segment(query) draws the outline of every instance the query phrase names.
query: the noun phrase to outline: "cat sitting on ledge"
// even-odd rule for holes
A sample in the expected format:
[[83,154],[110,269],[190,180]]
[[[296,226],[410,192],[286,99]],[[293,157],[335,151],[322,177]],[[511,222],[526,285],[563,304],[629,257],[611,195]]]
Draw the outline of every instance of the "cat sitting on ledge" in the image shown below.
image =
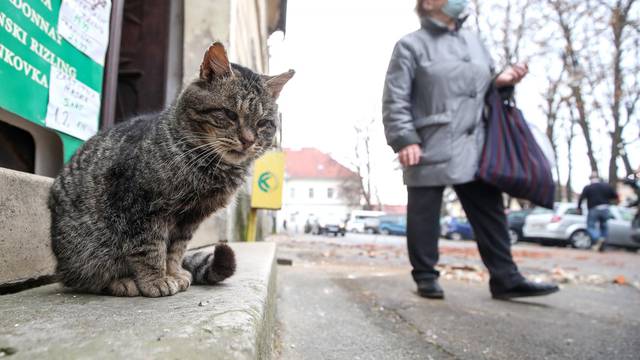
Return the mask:
[[51,228],[52,247],[57,260],[56,274],[64,285],[77,291],[118,296],[168,296],[187,289],[192,284],[214,284],[231,276],[235,270],[235,258],[232,249],[225,244],[217,244],[213,253],[199,252],[185,256],[187,245],[197,227],[208,216],[227,205],[233,195],[245,180],[250,164],[272,146],[278,125],[276,101],[283,87],[294,74],[292,70],[276,76],[259,75],[244,67],[230,63],[222,44],[214,43],[205,53],[198,78],[187,86],[172,106],[158,114],[144,115],[121,123],[90,138],[69,161],[55,180],[50,192]]

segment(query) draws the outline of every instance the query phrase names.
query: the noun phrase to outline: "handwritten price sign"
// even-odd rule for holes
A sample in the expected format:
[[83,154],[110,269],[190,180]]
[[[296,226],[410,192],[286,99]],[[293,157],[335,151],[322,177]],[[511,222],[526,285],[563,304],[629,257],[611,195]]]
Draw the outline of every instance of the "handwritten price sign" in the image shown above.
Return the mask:
[[105,56],[109,40],[109,27],[111,4],[111,0],[63,0],[60,10],[58,25],[58,33],[73,45],[100,65],[104,65]]
[[87,140],[97,132],[98,128],[100,108],[100,94],[82,83],[66,74],[56,67],[51,68],[49,91],[49,100],[45,122],[47,127],[61,131],[78,138],[82,140]]

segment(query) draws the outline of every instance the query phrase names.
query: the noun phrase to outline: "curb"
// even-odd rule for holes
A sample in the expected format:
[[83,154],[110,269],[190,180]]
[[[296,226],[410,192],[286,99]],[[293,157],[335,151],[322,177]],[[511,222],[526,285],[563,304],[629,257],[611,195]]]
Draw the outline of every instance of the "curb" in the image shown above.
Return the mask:
[[164,298],[122,298],[71,293],[55,284],[0,297],[0,348],[16,350],[11,359],[47,358],[52,359],[77,359],[81,358],[104,359],[205,359],[271,359],[275,322],[276,268],[274,243],[229,243],[236,253],[238,266],[236,275],[216,286],[192,286],[188,291]]

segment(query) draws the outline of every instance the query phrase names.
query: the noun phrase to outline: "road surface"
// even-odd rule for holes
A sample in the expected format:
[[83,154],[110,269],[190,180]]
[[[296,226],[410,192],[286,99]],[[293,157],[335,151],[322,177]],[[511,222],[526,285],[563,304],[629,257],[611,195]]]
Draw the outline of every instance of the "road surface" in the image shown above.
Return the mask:
[[479,259],[474,242],[441,241],[441,282],[446,294],[446,300],[427,300],[416,295],[414,285],[410,277],[404,237],[348,234],[343,238],[303,235],[279,235],[272,238],[278,245],[278,258],[292,260],[292,265],[281,265],[278,269],[278,357],[285,359],[638,359],[640,346],[640,255],[622,251],[596,252],[518,243],[513,249],[514,256],[523,273],[534,280],[559,282],[563,290],[551,296],[506,302],[491,299],[487,284],[487,275]]

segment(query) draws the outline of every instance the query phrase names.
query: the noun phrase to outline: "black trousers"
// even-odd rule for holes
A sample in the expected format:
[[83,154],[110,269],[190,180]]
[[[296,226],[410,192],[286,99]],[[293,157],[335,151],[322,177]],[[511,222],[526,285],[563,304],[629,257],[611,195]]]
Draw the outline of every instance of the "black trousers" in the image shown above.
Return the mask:
[[[492,291],[500,291],[511,287],[524,280],[512,258],[510,247],[510,241],[502,194],[497,188],[479,181],[453,186],[456,192],[474,232],[480,254],[483,262],[490,272],[490,287]],[[438,241],[440,234],[440,214],[444,185],[433,187],[408,187],[407,224],[407,239],[409,256],[412,267],[412,274],[415,281],[438,278],[439,273],[435,268],[439,258]]]

